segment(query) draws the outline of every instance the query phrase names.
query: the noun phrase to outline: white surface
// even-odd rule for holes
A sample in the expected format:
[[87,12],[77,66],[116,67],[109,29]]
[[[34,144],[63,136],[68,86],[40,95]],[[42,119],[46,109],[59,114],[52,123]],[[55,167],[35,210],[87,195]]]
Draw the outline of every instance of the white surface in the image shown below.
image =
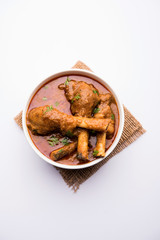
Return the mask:
[[[52,239],[61,240],[65,239],[120,240],[160,240],[160,154],[159,133],[160,113],[159,109],[160,95],[160,0],[105,1],[107,0],[89,1],[85,0],[77,1],[70,0],[64,1],[39,1],[34,0],[22,1],[0,0],[0,54],[1,126],[0,197],[0,239],[5,240]],[[68,188],[59,174],[52,166],[39,159],[25,140],[23,133],[12,119],[22,107],[28,94],[38,82],[49,76],[54,72],[71,67],[78,59],[82,60],[98,74],[103,75],[113,88],[117,90],[124,103],[143,125],[147,129],[147,133],[111,160],[94,175],[81,186],[79,191],[75,194]]]

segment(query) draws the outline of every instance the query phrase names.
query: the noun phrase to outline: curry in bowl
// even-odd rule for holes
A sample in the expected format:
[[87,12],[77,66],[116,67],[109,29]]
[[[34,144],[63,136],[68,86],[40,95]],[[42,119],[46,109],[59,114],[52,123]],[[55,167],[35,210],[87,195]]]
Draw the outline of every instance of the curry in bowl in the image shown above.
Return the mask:
[[66,75],[51,79],[37,90],[30,101],[26,114],[26,121],[30,137],[38,150],[45,156],[51,160],[61,164],[70,165],[78,165],[91,162],[101,157],[105,156],[106,152],[111,146],[115,139],[118,131],[119,123],[119,112],[115,98],[105,85],[94,79],[86,76],[75,74]]

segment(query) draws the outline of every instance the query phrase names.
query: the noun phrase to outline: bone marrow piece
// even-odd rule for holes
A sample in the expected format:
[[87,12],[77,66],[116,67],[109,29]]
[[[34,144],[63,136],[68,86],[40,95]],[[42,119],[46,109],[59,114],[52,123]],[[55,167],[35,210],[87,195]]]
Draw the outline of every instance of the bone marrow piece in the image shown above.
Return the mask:
[[56,79],[52,79],[39,89],[32,98],[26,114],[28,130],[31,138],[36,147],[47,157],[62,164],[75,165],[94,161],[96,158],[105,156],[105,153],[112,144],[117,134],[119,123],[119,116],[117,104],[113,96],[105,86],[93,79],[79,75],[73,75],[69,76],[63,76]]
[[77,141],[70,143],[69,144],[65,146],[55,150],[50,153],[50,156],[52,160],[56,161],[64,157],[65,156],[69,155],[70,154],[76,149],[77,145]]

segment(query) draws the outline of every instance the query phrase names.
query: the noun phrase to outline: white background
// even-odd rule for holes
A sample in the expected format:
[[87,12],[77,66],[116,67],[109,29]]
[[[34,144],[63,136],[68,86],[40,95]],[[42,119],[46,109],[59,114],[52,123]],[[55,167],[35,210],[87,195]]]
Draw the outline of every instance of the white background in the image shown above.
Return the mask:
[[[37,0],[20,1],[16,0],[0,0],[0,110],[1,114],[0,121],[1,125],[0,144],[1,153],[0,166],[0,240],[43,240],[69,240],[91,240],[160,240],[160,235],[160,108],[160,0],[116,0],[112,1],[106,0],[83,0],[79,1],[71,0],[64,1],[60,0],[45,1]],[[69,189],[59,174],[53,167],[42,160],[36,155],[28,144],[21,129],[15,123],[13,118],[24,106],[27,96],[40,81],[58,71],[69,68],[78,60],[83,60],[97,75],[99,74],[118,92],[123,102],[134,115],[143,125],[147,132],[122,152],[113,158],[95,174],[81,186],[79,191],[75,194]]]

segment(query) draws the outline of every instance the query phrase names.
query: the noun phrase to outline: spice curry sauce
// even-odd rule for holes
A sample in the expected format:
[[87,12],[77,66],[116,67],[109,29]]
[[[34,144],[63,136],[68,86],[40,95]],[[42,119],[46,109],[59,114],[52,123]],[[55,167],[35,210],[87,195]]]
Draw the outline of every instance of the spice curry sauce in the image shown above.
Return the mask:
[[[100,94],[105,94],[109,92],[107,88],[97,81],[90,78],[78,75],[71,75],[67,76],[64,76],[51,80],[43,86],[36,92],[31,100],[28,110],[28,112],[33,108],[42,106],[47,105],[51,105],[55,108],[67,114],[71,115],[70,104],[67,100],[65,96],[64,91],[59,89],[58,86],[66,81],[67,77],[74,80],[79,81],[83,81],[89,84],[93,84],[98,90]],[[43,154],[50,159],[50,154],[52,151],[64,146],[62,142],[64,138],[60,133],[56,133],[45,136],[41,136],[33,135],[29,129],[28,130],[31,138],[34,144],[39,150]],[[111,146],[116,136],[118,130],[119,120],[119,116],[118,109],[116,103],[112,103],[111,106],[112,111],[115,117],[115,130],[114,134],[112,138],[106,140],[106,150]],[[68,155],[57,161],[59,163],[70,165],[77,165],[82,163],[76,158],[76,151],[69,155]],[[96,134],[91,132],[89,140],[88,158],[90,162],[96,159],[93,155],[93,151],[96,145]],[[52,135],[59,139],[58,143],[53,146],[50,145],[48,141]]]

